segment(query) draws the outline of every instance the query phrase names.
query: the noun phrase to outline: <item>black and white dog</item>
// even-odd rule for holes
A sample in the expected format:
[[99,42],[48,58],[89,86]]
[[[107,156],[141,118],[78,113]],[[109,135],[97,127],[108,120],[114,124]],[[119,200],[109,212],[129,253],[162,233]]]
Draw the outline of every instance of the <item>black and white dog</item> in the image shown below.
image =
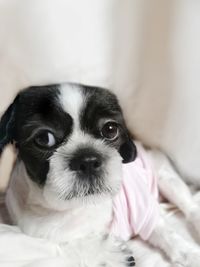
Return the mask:
[[[10,142],[14,143],[18,151],[18,158],[13,170],[11,179],[6,198],[7,206],[12,220],[28,235],[49,239],[60,244],[65,244],[66,256],[66,266],[108,266],[133,266],[135,262],[129,249],[120,241],[109,235],[108,227],[112,217],[112,200],[120,188],[121,182],[121,171],[122,163],[132,162],[136,156],[136,148],[127,129],[121,110],[115,95],[104,89],[66,83],[64,84],[29,88],[21,92],[3,115],[0,124],[0,152]],[[163,249],[170,258],[175,266],[189,266],[195,267],[200,266],[200,252],[169,228],[162,217],[149,239],[150,243]],[[173,201],[184,211],[189,214],[190,207],[193,203],[186,188],[178,177],[174,174],[175,187],[169,178],[162,175],[160,184],[163,194]],[[171,191],[178,186],[182,193],[178,197],[171,196]]]
[[[14,168],[6,200],[8,209],[12,219],[25,233],[37,237],[46,238],[61,243],[70,242],[66,253],[70,253],[66,260],[66,266],[81,266],[79,262],[84,262],[86,266],[134,266],[134,259],[128,250],[121,246],[111,237],[106,237],[112,214],[112,199],[120,188],[121,161],[128,162],[134,160],[136,153],[136,149],[131,139],[125,124],[119,104],[115,96],[107,90],[72,84],[46,86],[41,88],[33,87],[21,92],[16,98],[2,118],[0,126],[0,142],[2,150],[7,143],[14,142],[18,150],[18,158]],[[81,257],[77,259],[77,253]]]

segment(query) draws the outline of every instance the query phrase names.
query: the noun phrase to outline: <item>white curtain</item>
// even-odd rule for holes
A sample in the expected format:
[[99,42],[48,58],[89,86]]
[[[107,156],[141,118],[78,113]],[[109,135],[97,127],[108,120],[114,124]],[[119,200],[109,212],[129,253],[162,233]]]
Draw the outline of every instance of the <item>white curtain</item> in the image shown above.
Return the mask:
[[[109,87],[117,93],[121,103],[130,128],[135,135],[148,145],[159,147],[165,151],[174,161],[177,167],[184,176],[200,180],[200,123],[199,119],[200,107],[200,1],[196,0],[57,0],[0,0],[0,113],[6,108],[18,90],[29,85],[71,81]],[[9,161],[10,153],[0,166],[0,183],[7,175],[6,166]]]
[[[114,18],[115,10],[118,3],[114,0],[18,0],[0,0],[0,113],[4,111],[20,89],[32,85],[55,83],[67,81],[111,87],[111,81],[113,34],[112,26],[115,25]],[[0,164],[0,188],[4,187],[8,179],[13,159],[13,155],[11,150],[7,150]]]
[[[126,98],[123,103],[127,114],[130,127],[134,133],[148,145],[160,147],[173,159],[178,169],[186,178],[198,180],[200,186],[200,48],[200,1],[192,0],[148,0],[140,2],[140,17],[139,24],[134,23],[138,30],[138,35],[132,35],[133,41],[138,38],[140,41],[140,47],[138,46],[136,51],[130,51],[131,62],[135,63],[129,69],[133,70],[129,85],[125,87],[128,93]],[[136,65],[135,54],[140,53],[140,58],[138,66]],[[135,72],[138,75],[136,80]]]

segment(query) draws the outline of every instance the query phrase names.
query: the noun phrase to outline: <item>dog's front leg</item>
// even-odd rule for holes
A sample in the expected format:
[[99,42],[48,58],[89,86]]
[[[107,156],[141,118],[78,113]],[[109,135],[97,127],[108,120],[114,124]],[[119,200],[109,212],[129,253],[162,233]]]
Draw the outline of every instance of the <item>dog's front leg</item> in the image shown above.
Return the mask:
[[170,202],[172,203],[182,211],[186,217],[186,218],[195,228],[200,238],[200,209],[199,204],[195,202],[193,197],[187,184],[183,180],[177,172],[167,157],[162,153],[158,151],[150,151],[152,159],[156,168],[158,179],[158,184],[160,193]]
[[148,241],[152,245],[162,250],[172,263],[174,267],[200,267],[200,249],[196,246],[182,238],[182,236],[178,234],[167,224],[161,216],[160,220],[156,226]]

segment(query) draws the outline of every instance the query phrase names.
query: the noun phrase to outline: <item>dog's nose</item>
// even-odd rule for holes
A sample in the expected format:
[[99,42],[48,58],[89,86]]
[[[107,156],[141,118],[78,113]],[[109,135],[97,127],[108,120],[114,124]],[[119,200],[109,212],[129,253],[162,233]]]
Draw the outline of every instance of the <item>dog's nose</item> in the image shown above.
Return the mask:
[[71,160],[70,165],[71,170],[81,172],[79,173],[83,173],[82,174],[87,176],[88,175],[95,174],[100,168],[102,164],[102,161],[99,155],[91,154],[81,154],[83,155],[76,156]]

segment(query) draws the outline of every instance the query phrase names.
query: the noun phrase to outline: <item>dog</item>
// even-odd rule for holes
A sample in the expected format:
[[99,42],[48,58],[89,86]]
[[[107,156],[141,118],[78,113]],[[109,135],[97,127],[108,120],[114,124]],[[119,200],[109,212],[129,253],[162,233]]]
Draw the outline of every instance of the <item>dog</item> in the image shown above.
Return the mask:
[[[66,266],[111,266],[119,267],[135,265],[133,253],[125,242],[109,232],[113,214],[113,200],[119,191],[121,186],[122,166],[133,162],[137,155],[137,149],[127,128],[121,108],[115,95],[106,89],[75,84],[67,83],[63,84],[31,87],[20,92],[1,118],[0,127],[0,153],[8,143],[13,143],[18,151],[18,157],[14,167],[6,198],[7,207],[13,223],[17,224],[26,234],[36,237],[45,238],[63,245],[66,253]],[[162,194],[180,208],[189,219],[193,215],[197,217],[192,223],[198,231],[198,206],[193,200],[188,188],[174,170],[169,160],[160,151],[154,151],[150,153],[155,163],[158,176],[158,185]],[[168,226],[161,214],[148,239],[149,243],[163,250],[175,266],[200,266],[200,251],[185,240]],[[178,185],[180,191],[178,195],[176,189]]]

